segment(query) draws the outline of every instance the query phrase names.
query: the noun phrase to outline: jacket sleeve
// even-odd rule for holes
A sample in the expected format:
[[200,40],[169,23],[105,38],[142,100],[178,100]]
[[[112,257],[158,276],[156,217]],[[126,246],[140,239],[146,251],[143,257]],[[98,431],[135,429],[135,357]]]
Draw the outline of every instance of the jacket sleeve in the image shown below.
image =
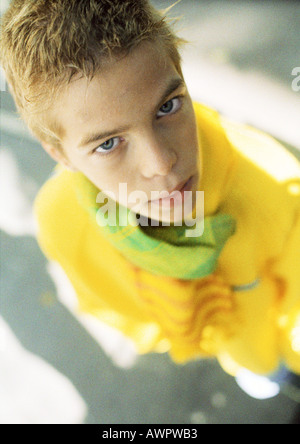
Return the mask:
[[241,326],[235,339],[231,341],[220,359],[223,366],[231,367],[230,373],[235,374],[239,367],[245,367],[256,373],[273,373],[280,362],[284,364],[296,373],[300,373],[300,163],[295,157],[286,152],[284,148],[268,136],[244,127],[235,127],[226,122],[226,128],[236,147],[239,158],[239,166],[238,175],[225,210],[235,211],[234,215],[239,222],[239,229],[236,235],[228,245],[227,256],[224,255],[229,277],[234,282],[244,279],[243,270],[249,272],[248,283],[260,277],[260,284],[250,291],[239,291],[235,293],[235,298],[241,320]]
[[287,240],[285,246],[282,256],[274,266],[273,271],[282,286],[282,299],[280,302],[278,320],[280,354],[284,363],[295,373],[300,373],[300,179],[291,181],[286,190],[295,197],[294,220],[293,225]]
[[160,332],[157,326],[150,322],[136,302],[135,269],[101,236],[93,225],[89,223],[88,213],[82,209],[77,200],[76,193],[74,192],[73,173],[60,171],[48,180],[41,189],[35,199],[34,210],[37,227],[37,241],[46,258],[59,264],[67,276],[76,294],[78,304],[76,314],[87,313],[96,317],[102,322],[118,330],[133,341],[138,352],[145,353],[159,348]]

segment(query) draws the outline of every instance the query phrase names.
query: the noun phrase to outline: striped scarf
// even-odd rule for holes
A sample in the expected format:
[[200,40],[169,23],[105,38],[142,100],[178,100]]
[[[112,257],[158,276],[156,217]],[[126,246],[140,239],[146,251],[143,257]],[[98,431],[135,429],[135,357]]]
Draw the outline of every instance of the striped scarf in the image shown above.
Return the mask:
[[[130,262],[136,266],[156,275],[186,280],[192,280],[206,277],[215,271],[219,256],[226,242],[235,233],[235,220],[228,214],[217,214],[204,218],[204,231],[201,237],[185,237],[187,226],[145,226],[128,224],[127,226],[119,226],[120,210],[127,212],[128,218],[131,211],[114,202],[116,210],[116,226],[102,223],[97,228],[104,233],[106,239]],[[81,173],[75,173],[77,196],[81,205],[88,211],[94,224],[107,217],[100,209],[101,205],[96,202],[99,189],[95,186]]]

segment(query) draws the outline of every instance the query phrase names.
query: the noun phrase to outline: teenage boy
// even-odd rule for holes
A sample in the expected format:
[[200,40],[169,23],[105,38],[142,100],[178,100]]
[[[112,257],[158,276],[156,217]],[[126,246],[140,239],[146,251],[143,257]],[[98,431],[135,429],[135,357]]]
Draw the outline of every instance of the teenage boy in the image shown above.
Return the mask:
[[[237,374],[242,367],[259,374],[271,374],[282,362],[295,373],[300,373],[300,168],[298,161],[271,138],[252,129],[227,122],[214,111],[191,101],[181,70],[179,51],[181,40],[174,35],[165,18],[145,0],[13,0],[2,21],[1,60],[19,111],[44,148],[59,164],[55,174],[44,186],[37,197],[35,209],[39,227],[38,240],[47,257],[61,264],[75,288],[81,308],[120,330],[135,341],[139,352],[168,351],[177,363],[204,357],[216,357],[227,372]],[[197,220],[198,198],[204,191],[204,201],[203,228],[198,235],[186,236],[191,221]],[[192,212],[186,221],[183,217],[187,201]],[[131,197],[141,192],[138,203]],[[131,217],[124,223],[124,212]]]

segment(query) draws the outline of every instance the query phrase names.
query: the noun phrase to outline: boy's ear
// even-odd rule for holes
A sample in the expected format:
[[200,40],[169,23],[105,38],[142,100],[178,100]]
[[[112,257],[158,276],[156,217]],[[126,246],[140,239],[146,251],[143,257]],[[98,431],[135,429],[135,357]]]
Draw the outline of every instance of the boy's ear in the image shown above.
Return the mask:
[[50,156],[53,160],[61,164],[66,168],[71,171],[75,172],[77,170],[71,163],[60,149],[52,145],[45,142],[41,142],[41,144],[44,149]]

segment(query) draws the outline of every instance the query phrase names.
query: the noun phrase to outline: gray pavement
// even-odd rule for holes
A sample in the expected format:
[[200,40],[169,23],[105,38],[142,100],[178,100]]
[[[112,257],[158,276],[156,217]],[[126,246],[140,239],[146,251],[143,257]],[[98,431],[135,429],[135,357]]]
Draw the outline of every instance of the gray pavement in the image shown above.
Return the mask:
[[[279,424],[299,423],[299,402],[283,392],[271,399],[259,400],[251,398],[240,389],[233,378],[224,373],[214,360],[194,362],[178,367],[165,355],[152,354],[134,359],[128,365],[121,365],[118,360],[118,350],[111,352],[105,346],[105,334],[100,341],[72,310],[59,294],[57,284],[51,276],[47,262],[36,243],[30,209],[36,193],[51,173],[54,164],[16,117],[13,101],[8,91],[1,91],[1,122],[0,179],[1,193],[0,204],[1,252],[0,304],[0,360],[0,423],[50,423],[50,416],[39,414],[45,407],[45,399],[38,397],[36,381],[25,379],[26,358],[20,359],[11,371],[15,379],[1,372],[1,365],[10,359],[9,341],[5,340],[11,333],[32,360],[35,355],[69,381],[85,408],[79,418],[68,421],[89,424]],[[191,72],[197,69],[197,60],[201,60],[206,71],[210,66],[221,72],[232,69],[232,75],[247,82],[249,73],[253,73],[258,82],[284,92],[284,103],[294,104],[300,93],[291,90],[291,69],[300,65],[300,47],[299,28],[300,2],[248,1],[182,1],[173,12],[186,15],[182,22],[182,33],[194,42],[192,48],[185,50],[184,63],[191,87],[198,99],[209,96],[204,87],[195,86]],[[63,401],[70,410],[78,400],[67,394],[63,400],[53,378],[54,397],[50,402],[54,411]],[[284,132],[286,127],[279,117],[274,123],[274,133],[281,124],[280,138],[289,144],[297,156],[300,145],[291,144],[290,131]],[[23,407],[33,397],[36,408],[30,417],[20,410],[20,392],[22,396]],[[259,119],[253,108],[247,115],[247,119],[270,132],[270,127]],[[5,386],[6,399],[11,399],[10,416],[4,416],[6,406],[1,398]],[[219,95],[213,104],[225,113],[230,111]],[[40,366],[41,381],[46,391],[48,383]],[[237,102],[235,112],[247,105]],[[13,387],[18,383],[22,387],[17,394]],[[164,7],[171,2],[153,2]],[[63,422],[63,415],[52,422]],[[23,386],[27,384],[28,389],[25,396]],[[226,76],[223,86],[226,90]]]

